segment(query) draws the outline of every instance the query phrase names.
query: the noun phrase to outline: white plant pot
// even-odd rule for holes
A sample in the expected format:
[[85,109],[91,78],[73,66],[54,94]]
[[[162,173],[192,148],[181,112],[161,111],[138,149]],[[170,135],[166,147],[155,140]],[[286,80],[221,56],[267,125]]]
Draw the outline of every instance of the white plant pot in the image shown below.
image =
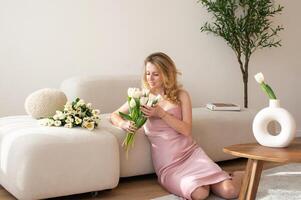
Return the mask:
[[[290,113],[286,110],[280,107],[280,101],[278,100],[270,99],[269,103],[269,107],[265,108],[258,112],[254,119],[253,124],[253,132],[255,137],[259,144],[270,147],[287,147],[292,141],[295,137],[296,133],[296,124],[294,119]],[[277,135],[271,135],[268,131],[268,124],[272,121],[276,121],[280,124],[281,128],[281,132]]]

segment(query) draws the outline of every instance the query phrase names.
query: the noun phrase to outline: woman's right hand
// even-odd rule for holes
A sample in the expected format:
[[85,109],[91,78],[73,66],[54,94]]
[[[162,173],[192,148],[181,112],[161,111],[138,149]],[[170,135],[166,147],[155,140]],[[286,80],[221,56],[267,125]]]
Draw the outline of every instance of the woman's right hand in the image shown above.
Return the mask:
[[125,121],[121,124],[121,128],[126,131],[131,133],[135,133],[138,129],[133,121]]

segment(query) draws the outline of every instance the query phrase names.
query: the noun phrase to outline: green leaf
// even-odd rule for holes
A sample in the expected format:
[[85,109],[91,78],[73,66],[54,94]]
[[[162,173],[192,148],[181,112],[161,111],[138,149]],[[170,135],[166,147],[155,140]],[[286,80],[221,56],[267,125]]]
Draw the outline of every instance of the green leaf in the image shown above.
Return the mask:
[[133,121],[131,117],[130,115],[129,117],[129,115],[122,112],[119,112],[119,115],[124,119],[128,120]]
[[270,86],[266,84],[268,94],[269,94],[270,99],[277,99],[275,94],[274,93],[274,92]]
[[132,110],[130,106],[131,97],[128,97],[127,99],[129,111],[130,114],[132,111]]
[[147,120],[147,118],[145,117],[142,117],[138,118],[138,119],[136,123],[137,128],[139,128],[143,126]]

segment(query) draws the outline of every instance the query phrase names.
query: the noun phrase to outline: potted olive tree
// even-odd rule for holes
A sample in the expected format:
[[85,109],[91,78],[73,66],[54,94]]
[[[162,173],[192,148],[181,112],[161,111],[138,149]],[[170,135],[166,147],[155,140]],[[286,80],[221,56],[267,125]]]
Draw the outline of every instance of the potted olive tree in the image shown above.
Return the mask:
[[278,32],[284,29],[282,26],[273,26],[271,21],[274,16],[281,13],[283,9],[283,6],[274,4],[274,1],[270,0],[199,0],[198,2],[202,4],[213,17],[212,22],[207,22],[201,27],[201,31],[210,33],[223,38],[235,53],[237,58],[242,75],[244,86],[244,107],[248,108],[248,73],[250,57],[256,50],[268,47],[277,47],[281,46],[281,41],[278,37]]

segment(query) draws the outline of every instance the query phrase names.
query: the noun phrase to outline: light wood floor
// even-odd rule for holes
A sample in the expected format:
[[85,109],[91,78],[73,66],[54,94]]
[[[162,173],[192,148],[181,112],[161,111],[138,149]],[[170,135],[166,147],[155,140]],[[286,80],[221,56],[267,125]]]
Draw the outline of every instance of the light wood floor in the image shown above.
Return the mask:
[[[149,175],[146,175],[134,177],[126,178],[122,178],[119,183],[118,187],[111,190],[101,191],[97,194],[93,198],[92,193],[88,193],[57,198],[52,198],[48,200],[81,200],[85,199],[106,200],[147,200],[168,194],[170,194],[162,188],[157,182],[157,177],[153,174]],[[221,162],[218,163],[224,170],[229,172],[239,170],[244,170],[246,163],[246,159],[241,158],[233,160]],[[4,188],[0,186],[0,200],[15,200],[15,198],[7,192]],[[266,162],[263,169],[266,169],[278,166],[279,164],[272,163]]]

